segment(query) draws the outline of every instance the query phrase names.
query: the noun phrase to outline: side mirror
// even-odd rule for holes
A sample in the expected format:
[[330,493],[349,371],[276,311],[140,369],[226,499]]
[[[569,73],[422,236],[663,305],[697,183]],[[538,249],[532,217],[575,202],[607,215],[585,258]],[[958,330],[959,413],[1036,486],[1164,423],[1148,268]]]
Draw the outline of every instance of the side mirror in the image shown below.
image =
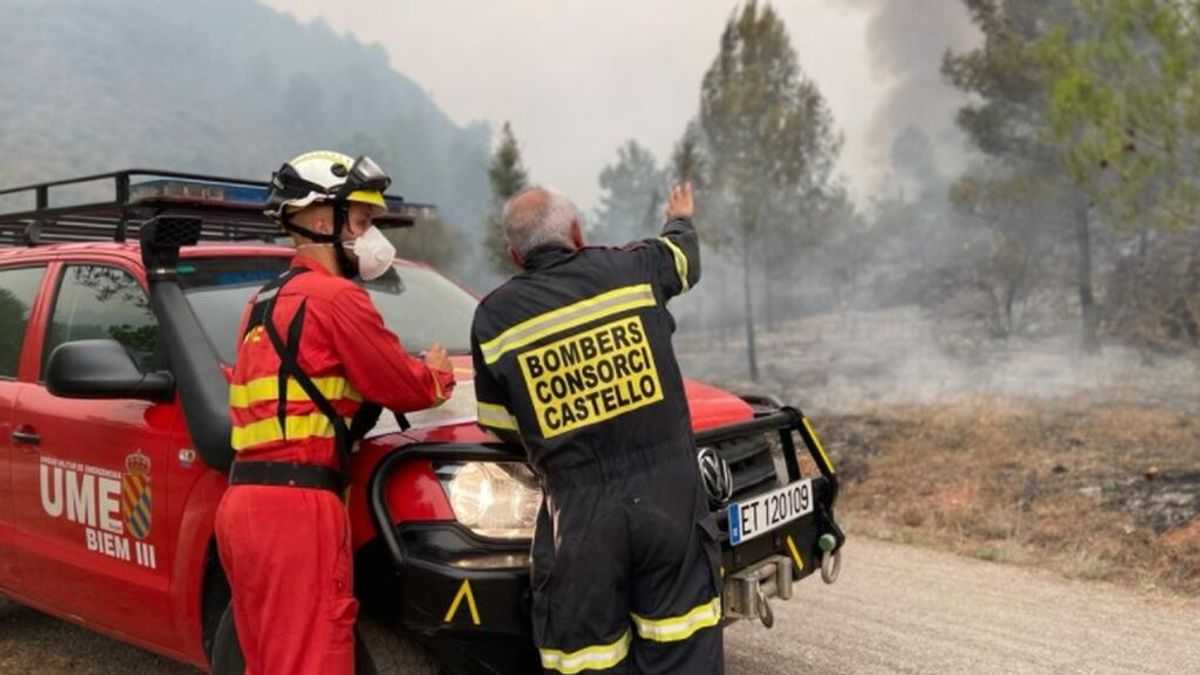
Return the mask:
[[142,373],[123,346],[114,339],[93,339],[68,342],[58,346],[51,354],[47,365],[46,382],[49,392],[55,396],[83,399],[137,399],[155,402],[169,402],[174,396],[174,379],[169,372],[163,371],[148,373]]

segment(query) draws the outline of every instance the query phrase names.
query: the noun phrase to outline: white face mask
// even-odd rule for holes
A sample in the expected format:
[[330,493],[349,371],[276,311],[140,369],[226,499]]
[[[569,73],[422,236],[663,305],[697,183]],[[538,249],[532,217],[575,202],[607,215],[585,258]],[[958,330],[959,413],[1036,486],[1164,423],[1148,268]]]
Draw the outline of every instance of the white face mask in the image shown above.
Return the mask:
[[383,275],[393,263],[396,256],[396,249],[377,227],[371,226],[361,235],[355,239],[344,243],[344,248],[353,253],[357,260],[359,273],[363,279],[368,281],[376,279]]

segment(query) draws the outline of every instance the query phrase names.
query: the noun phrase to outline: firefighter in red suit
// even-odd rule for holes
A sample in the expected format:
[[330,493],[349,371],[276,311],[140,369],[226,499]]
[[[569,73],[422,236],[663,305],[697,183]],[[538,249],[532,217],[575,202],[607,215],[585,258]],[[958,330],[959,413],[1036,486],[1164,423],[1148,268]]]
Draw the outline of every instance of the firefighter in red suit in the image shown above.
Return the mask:
[[233,448],[238,452],[215,520],[219,553],[232,589],[234,621],[248,674],[283,673],[354,673],[354,624],[359,606],[353,594],[351,536],[343,500],[348,454],[362,427],[362,411],[385,407],[399,413],[437,406],[449,398],[454,384],[453,369],[441,345],[430,346],[423,362],[408,355],[397,337],[387,329],[367,293],[348,277],[376,278],[389,269],[396,252],[370,220],[387,208],[382,194],[391,180],[373,161],[329,152],[311,152],[291,160],[273,175],[267,210],[294,239],[297,252],[289,270],[258,292],[247,307],[230,392]]

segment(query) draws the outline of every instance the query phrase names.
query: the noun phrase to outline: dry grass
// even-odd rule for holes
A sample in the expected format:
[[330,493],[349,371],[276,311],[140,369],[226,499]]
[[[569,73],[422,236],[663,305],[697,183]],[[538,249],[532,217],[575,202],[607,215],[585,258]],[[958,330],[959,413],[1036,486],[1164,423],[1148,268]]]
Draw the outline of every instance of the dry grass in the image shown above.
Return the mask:
[[1113,581],[1145,589],[1157,589],[1200,596],[1200,429],[1189,417],[1170,411],[1129,406],[1049,408],[1023,404],[989,402],[895,409],[872,416],[828,416],[818,420],[823,437],[838,459],[845,484],[838,506],[854,532],[947,548],[984,560],[1045,566],[1075,578]]

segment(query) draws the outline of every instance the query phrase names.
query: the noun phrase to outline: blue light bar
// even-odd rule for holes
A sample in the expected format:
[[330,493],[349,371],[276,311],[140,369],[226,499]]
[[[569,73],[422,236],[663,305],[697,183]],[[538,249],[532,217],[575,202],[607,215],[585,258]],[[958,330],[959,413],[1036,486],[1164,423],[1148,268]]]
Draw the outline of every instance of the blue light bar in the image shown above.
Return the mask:
[[[268,188],[264,186],[172,178],[150,180],[132,184],[130,188],[129,201],[133,203],[149,201],[176,201],[199,202],[209,205],[236,207],[261,207],[267,202]],[[436,217],[437,210],[433,205],[408,203],[397,197],[385,195],[389,216],[415,221]]]

